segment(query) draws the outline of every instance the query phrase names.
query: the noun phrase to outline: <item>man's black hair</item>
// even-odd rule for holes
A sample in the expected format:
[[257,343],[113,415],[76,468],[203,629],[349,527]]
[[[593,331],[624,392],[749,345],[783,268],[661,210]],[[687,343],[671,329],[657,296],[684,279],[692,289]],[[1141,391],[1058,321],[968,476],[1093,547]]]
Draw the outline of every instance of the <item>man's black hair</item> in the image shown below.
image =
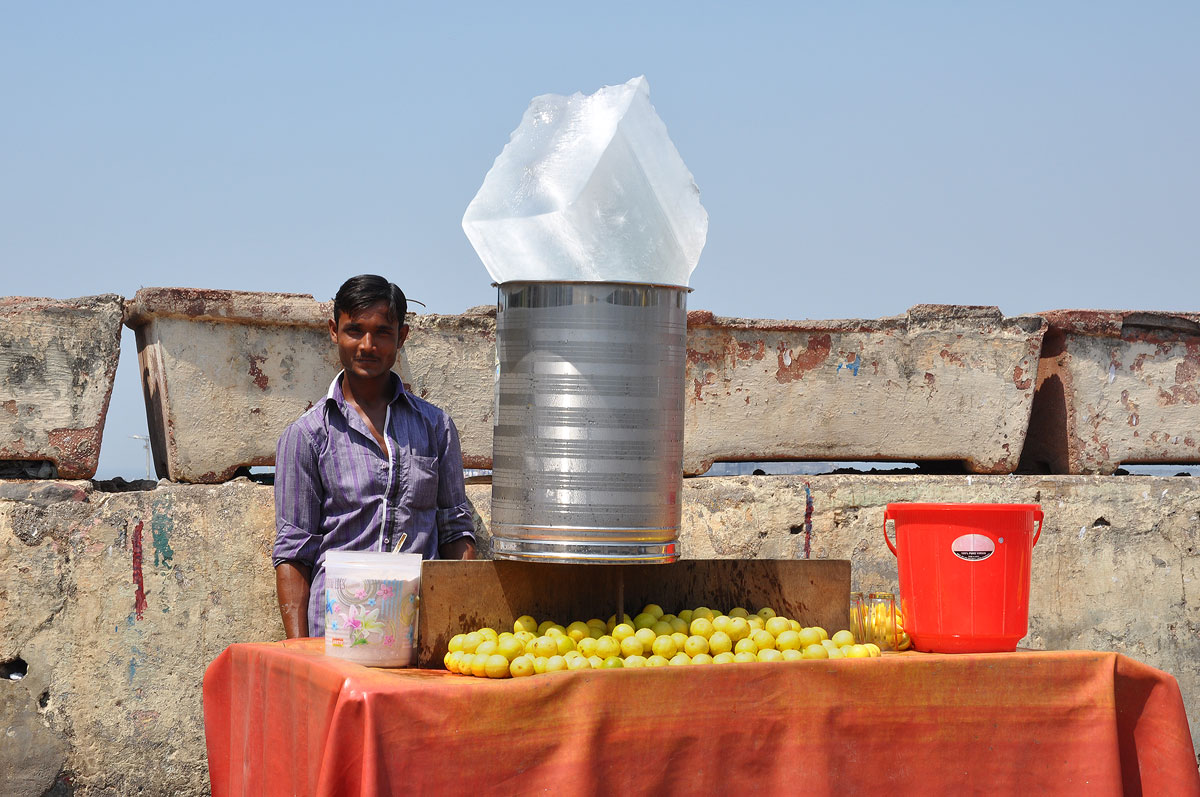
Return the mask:
[[397,319],[400,326],[404,326],[407,312],[407,301],[403,292],[397,285],[378,275],[365,274],[353,277],[342,284],[334,298],[333,315],[335,324],[339,323],[342,312],[351,315],[379,302],[387,302],[389,319]]

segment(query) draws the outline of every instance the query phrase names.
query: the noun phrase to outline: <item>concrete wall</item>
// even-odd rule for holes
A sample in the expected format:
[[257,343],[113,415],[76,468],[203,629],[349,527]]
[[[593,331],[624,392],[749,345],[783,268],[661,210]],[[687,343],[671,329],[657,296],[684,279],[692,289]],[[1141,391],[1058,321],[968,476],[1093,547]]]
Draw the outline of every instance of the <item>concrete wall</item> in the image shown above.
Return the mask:
[[[141,483],[150,489],[106,493],[104,482],[0,481],[0,666],[10,673],[24,660],[24,678],[0,681],[0,795],[76,794],[206,794],[207,786],[200,687],[205,667],[228,643],[281,638],[269,558],[274,526],[271,488],[240,479],[216,486]],[[847,475],[698,478],[685,480],[682,545],[686,558],[851,558],[856,589],[896,588],[896,562],[881,540],[884,506],[901,500],[1038,502],[1046,509],[1046,528],[1034,553],[1029,636],[1023,644],[1046,649],[1087,648],[1119,651],[1174,674],[1180,683],[1193,729],[1200,729],[1200,603],[1195,600],[1200,509],[1200,477],[1172,477]],[[485,523],[489,513],[489,486],[471,485],[468,492]]]

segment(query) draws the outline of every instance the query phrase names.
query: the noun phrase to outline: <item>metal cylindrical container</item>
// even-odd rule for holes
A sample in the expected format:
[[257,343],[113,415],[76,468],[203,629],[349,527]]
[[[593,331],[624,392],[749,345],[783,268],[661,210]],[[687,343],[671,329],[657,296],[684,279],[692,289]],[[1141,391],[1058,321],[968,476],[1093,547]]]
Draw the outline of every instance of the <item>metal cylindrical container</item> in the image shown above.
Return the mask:
[[499,285],[497,321],[496,418],[493,439],[492,544],[495,557],[554,562],[639,563],[670,562],[676,560],[682,477],[687,288],[617,283],[511,282]]

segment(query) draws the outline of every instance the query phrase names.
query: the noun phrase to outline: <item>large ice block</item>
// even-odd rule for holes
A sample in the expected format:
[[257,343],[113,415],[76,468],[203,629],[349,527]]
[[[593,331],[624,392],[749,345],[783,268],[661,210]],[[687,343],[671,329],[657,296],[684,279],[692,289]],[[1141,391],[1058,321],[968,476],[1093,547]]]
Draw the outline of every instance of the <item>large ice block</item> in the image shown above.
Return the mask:
[[620,281],[686,286],[706,240],[708,220],[693,178],[668,135],[666,127],[650,103],[648,80],[639,76],[622,85],[604,87],[590,95],[544,95],[535,97],[464,214],[463,229],[496,283],[518,280],[580,281]]

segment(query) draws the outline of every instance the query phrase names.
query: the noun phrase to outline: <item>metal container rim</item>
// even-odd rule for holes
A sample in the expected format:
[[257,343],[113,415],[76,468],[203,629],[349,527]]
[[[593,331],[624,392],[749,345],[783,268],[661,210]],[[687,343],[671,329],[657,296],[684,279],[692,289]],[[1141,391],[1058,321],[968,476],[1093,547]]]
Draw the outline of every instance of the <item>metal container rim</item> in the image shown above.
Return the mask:
[[594,281],[582,280],[512,280],[501,283],[491,282],[492,287],[503,289],[510,286],[529,285],[591,285],[600,286],[609,285],[680,290],[689,293],[694,291],[692,287],[667,284],[612,280],[598,280]]

